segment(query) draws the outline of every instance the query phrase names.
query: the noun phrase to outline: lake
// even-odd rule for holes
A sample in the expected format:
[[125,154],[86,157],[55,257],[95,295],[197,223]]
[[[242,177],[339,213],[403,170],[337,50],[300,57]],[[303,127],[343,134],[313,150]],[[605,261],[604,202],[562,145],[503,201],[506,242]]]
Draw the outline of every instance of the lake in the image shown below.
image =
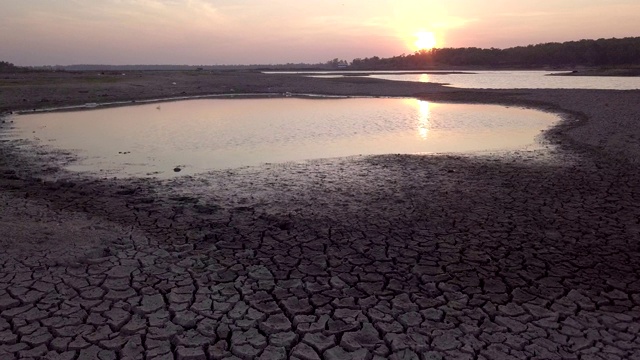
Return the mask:
[[640,89],[640,77],[615,77],[593,76],[549,76],[550,72],[546,71],[478,71],[471,74],[414,74],[392,75],[372,75],[370,77],[390,80],[403,81],[446,83],[453,87],[462,88],[512,89],[534,88],[539,89],[593,89],[616,90],[629,90]]
[[[452,87],[463,88],[510,89],[521,89],[525,88],[536,89],[592,89],[615,90],[631,90],[640,89],[640,77],[615,77],[593,76],[548,76],[554,72],[548,71],[469,71],[465,73],[449,73],[445,71],[430,71],[426,74],[418,72],[412,73],[398,71],[399,74],[393,74],[393,71],[377,72],[350,72],[351,76],[362,76],[397,81],[427,82],[447,84]],[[327,72],[305,73],[299,72],[303,75],[317,77],[343,77],[340,72]]]
[[[390,154],[466,153],[523,149],[538,149],[543,146],[535,140],[536,136],[559,120],[557,115],[529,109],[492,105],[442,104],[413,99],[373,98],[314,99],[310,98],[220,98],[216,99],[198,99],[61,112],[32,113],[12,116],[13,125],[4,135],[14,139],[26,139],[37,145],[43,145],[51,149],[71,151],[79,156],[79,160],[68,166],[70,170],[87,172],[104,176],[151,176],[165,178],[180,175],[263,164],[357,155]],[[177,166],[181,172],[173,172]]]

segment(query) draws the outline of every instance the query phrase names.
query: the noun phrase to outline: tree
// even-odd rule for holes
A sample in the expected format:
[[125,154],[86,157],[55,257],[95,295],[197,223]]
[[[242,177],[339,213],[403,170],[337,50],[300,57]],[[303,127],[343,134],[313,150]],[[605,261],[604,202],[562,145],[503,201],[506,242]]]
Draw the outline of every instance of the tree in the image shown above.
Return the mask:
[[19,69],[19,68],[14,65],[14,64],[4,61],[0,61],[0,72],[4,72],[15,71]]
[[326,62],[326,65],[331,68],[341,68],[346,67],[349,65],[347,61],[341,59],[335,58]]

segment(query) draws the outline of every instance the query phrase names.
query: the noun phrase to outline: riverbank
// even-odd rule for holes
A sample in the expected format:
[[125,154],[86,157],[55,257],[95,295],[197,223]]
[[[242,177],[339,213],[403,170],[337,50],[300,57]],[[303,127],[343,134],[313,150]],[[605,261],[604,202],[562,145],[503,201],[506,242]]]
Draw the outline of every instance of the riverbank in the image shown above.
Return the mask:
[[204,75],[149,73],[96,83],[73,73],[70,80],[21,80],[19,85],[3,85],[0,107],[8,111],[96,102],[100,96],[110,101],[235,92],[259,92],[422,97],[431,101],[499,103],[562,112],[567,120],[545,135],[556,148],[548,153],[518,152],[498,157],[388,155],[266,165],[161,181],[149,179],[124,180],[84,178],[52,166],[65,154],[33,153],[21,148],[19,142],[0,142],[0,226],[6,251],[0,257],[0,350],[3,356],[81,356],[169,358],[220,358],[233,355],[243,358],[359,358],[412,356],[458,358],[583,358],[630,359],[640,356],[640,245],[639,179],[640,91],[541,90],[459,90],[435,85],[354,78],[314,79],[284,75],[240,74]]

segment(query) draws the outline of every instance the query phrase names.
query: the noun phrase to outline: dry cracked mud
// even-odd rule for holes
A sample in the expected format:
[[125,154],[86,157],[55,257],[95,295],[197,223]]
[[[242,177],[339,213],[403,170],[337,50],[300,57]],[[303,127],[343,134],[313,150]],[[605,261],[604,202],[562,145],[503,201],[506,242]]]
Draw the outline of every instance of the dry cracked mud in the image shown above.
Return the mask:
[[[86,359],[482,359],[640,359],[640,171],[632,155],[635,143],[620,148],[625,134],[637,134],[638,110],[638,93],[588,93],[604,97],[608,107],[575,93],[559,99],[555,91],[527,94],[530,103],[538,102],[582,116],[583,124],[560,126],[547,136],[558,146],[546,152],[518,152],[496,156],[427,156],[389,155],[266,165],[161,181],[146,179],[99,179],[68,173],[52,164],[61,154],[28,153],[19,143],[4,141],[0,147],[2,253],[0,257],[0,358]],[[613,110],[625,113],[609,122]]]

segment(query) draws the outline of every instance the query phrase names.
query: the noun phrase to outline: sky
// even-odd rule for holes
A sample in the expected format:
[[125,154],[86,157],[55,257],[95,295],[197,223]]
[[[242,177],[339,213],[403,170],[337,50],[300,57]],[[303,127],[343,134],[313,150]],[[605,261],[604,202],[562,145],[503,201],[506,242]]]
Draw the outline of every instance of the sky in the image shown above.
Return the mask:
[[337,58],[348,60],[375,56],[386,57],[416,52],[416,33],[433,32],[437,47],[490,47],[503,48],[521,45],[587,39],[640,36],[640,0],[547,0],[527,1],[505,0],[396,0],[148,0],[0,0],[0,60],[23,66],[89,64],[180,64],[197,65],[242,64],[317,63]]

